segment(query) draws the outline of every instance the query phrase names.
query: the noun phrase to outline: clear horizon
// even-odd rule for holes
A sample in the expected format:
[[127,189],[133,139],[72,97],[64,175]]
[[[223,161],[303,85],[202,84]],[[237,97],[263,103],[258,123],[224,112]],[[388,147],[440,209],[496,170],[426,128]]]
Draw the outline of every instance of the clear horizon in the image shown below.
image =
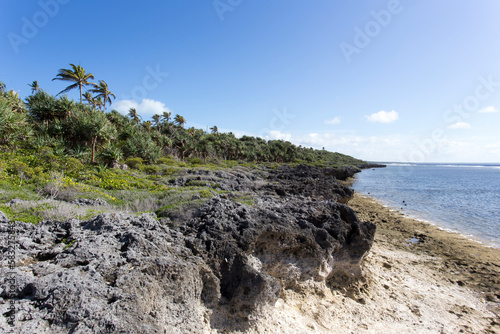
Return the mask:
[[[0,17],[1,43],[0,80],[24,98],[31,93],[28,84],[37,79],[41,88],[54,95],[66,87],[64,82],[52,81],[60,68],[68,68],[70,63],[79,64],[95,76],[94,82],[105,80],[117,98],[109,108],[125,113],[134,106],[145,120],[165,109],[184,116],[188,126],[206,129],[215,125],[222,131],[289,141],[297,145],[335,151],[368,161],[447,163],[500,163],[500,46],[498,42],[500,2],[492,0],[474,3],[463,0],[438,2],[401,0],[349,2],[278,0],[271,3],[262,1],[219,0],[193,4],[186,2],[140,3],[128,1],[82,2],[67,0],[42,0],[34,2],[3,2]],[[78,93],[74,91],[67,95],[78,101]]]

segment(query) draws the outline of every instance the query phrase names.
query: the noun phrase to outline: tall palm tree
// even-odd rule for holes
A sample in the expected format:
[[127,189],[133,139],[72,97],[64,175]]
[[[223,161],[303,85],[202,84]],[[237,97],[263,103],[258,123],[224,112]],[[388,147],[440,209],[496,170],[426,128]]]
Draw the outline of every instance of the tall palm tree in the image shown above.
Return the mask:
[[177,113],[174,119],[174,121],[178,126],[183,127],[186,122],[185,118],[182,116],[178,114]]
[[101,97],[103,101],[104,112],[105,111],[107,103],[112,104],[111,97],[115,98],[116,99],[115,95],[109,91],[108,86],[106,82],[102,80],[100,80],[98,85],[95,86],[97,87],[90,90],[93,94],[97,94],[96,97],[97,98]]
[[160,122],[161,116],[158,114],[154,114],[152,117],[154,124],[155,125],[157,130],[161,132],[161,127]]
[[158,114],[154,114],[152,117],[152,118],[154,122],[155,126],[159,126],[161,116]]
[[129,111],[128,115],[135,124],[138,124],[140,122],[140,118],[141,118],[138,114],[136,109],[134,108],[130,108]]
[[62,91],[57,94],[58,95],[69,91],[78,87],[80,91],[80,104],[83,100],[83,86],[92,85],[96,86],[96,84],[88,81],[95,78],[92,73],[86,73],[84,68],[79,65],[69,64],[73,69],[59,69],[59,73],[51,81],[58,80],[69,81],[74,83],[67,87]]
[[168,123],[169,122],[171,118],[172,112],[170,112],[164,111],[162,116],[163,120],[164,120]]
[[30,84],[27,85],[31,88],[32,94],[36,94],[40,88],[37,81],[36,80],[34,81]]

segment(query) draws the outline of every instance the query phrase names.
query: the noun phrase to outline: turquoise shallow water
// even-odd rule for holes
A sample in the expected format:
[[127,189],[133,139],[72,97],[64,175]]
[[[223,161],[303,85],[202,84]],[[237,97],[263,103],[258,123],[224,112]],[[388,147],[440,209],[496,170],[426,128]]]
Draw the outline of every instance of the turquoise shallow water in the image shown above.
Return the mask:
[[500,248],[500,164],[388,164],[386,168],[369,169],[357,174],[353,187],[358,192],[372,197],[391,207],[398,209],[413,217],[427,221],[446,229],[461,233],[492,246]]

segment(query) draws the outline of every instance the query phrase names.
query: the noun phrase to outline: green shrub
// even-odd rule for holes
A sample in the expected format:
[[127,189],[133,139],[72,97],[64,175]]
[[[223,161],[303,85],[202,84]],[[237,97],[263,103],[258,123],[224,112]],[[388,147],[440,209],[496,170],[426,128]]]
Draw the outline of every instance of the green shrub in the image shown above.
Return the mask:
[[125,160],[125,164],[126,164],[131,168],[136,169],[140,169],[143,165],[143,159],[139,157],[130,157]]
[[0,97],[0,147],[3,147],[7,149],[12,149],[17,147],[17,144],[24,141],[30,137],[33,129],[28,125],[27,120],[26,113],[23,111],[20,112],[14,109],[12,104],[2,95]]
[[161,167],[154,165],[146,165],[148,166],[144,166],[143,171],[144,171],[148,174],[153,175],[159,175],[161,172]]
[[148,133],[136,132],[130,137],[126,140],[123,146],[124,155],[128,156],[141,157],[146,161],[150,163],[156,163],[161,156],[161,148],[157,146]]
[[158,159],[158,163],[160,164],[164,164],[171,165],[175,164],[175,160],[170,156],[166,157],[162,157]]
[[71,157],[70,157],[66,159],[64,165],[65,167],[68,172],[77,172],[81,171],[84,167],[84,166],[78,159]]
[[192,166],[201,165],[203,164],[203,160],[197,157],[193,157],[188,159],[188,163],[192,165]]
[[123,157],[123,153],[121,149],[115,146],[109,146],[100,153],[99,158],[100,160],[109,166],[110,166],[115,162],[116,162],[120,161]]
[[17,175],[24,172],[28,167],[24,162],[18,161],[15,160],[15,161],[10,162],[7,168],[7,170],[10,174],[15,175]]
[[232,160],[227,160],[223,163],[225,163],[226,167],[231,168],[233,168],[238,165],[238,161]]
[[202,189],[199,193],[202,198],[212,198],[214,196],[212,192],[210,190],[206,189]]
[[163,176],[169,176],[174,174],[178,169],[169,167],[165,167],[167,168],[162,168],[161,172]]

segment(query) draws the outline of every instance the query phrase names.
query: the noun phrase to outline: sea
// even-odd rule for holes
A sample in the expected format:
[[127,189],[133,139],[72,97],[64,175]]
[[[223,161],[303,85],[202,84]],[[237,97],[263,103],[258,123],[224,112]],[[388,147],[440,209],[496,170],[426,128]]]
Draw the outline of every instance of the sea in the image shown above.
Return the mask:
[[394,163],[382,163],[387,165],[387,168],[366,169],[356,175],[352,188],[357,192],[372,197],[388,207],[399,211],[413,218],[428,222],[446,230],[456,232],[492,247],[500,248],[500,164],[449,164],[427,163],[412,164]]

